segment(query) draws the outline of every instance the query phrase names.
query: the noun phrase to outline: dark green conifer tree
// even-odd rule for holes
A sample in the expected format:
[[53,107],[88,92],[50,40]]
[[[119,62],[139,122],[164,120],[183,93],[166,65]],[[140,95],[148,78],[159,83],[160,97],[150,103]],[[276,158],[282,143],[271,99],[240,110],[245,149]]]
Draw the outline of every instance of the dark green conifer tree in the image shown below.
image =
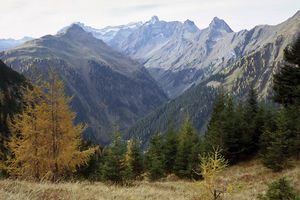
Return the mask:
[[289,113],[286,115],[287,121],[287,126],[288,128],[291,132],[289,140],[290,141],[289,146],[290,151],[291,155],[294,155],[298,157],[296,158],[300,158],[300,106],[298,105],[290,105],[286,107],[285,106],[286,113]]
[[107,150],[106,152],[105,161],[103,168],[103,179],[106,181],[110,181],[116,184],[125,184],[130,180],[132,179],[132,172],[127,163],[126,158],[126,154],[127,150],[125,141],[123,141],[117,125],[114,126],[114,131],[112,135],[112,140],[111,144]]
[[278,128],[275,132],[271,132],[267,130],[266,131],[263,135],[269,140],[269,144],[265,147],[267,148],[263,150],[264,154],[261,154],[262,159],[262,163],[267,167],[272,169],[275,171],[281,171],[284,167],[286,165],[287,161],[290,156],[289,144],[291,143],[290,136],[291,136],[291,132],[289,128],[288,127],[287,114],[285,109],[281,107],[280,113],[276,121],[277,123]]
[[202,176],[199,174],[199,170],[200,156],[203,152],[203,147],[202,142],[198,134],[196,134],[192,136],[192,144],[191,152],[189,156],[189,162],[187,170],[188,174],[188,178],[196,179],[196,180],[200,178]]
[[241,142],[240,142],[243,129],[242,124],[243,124],[242,119],[242,104],[239,105],[236,111],[232,96],[228,97],[228,102],[225,111],[225,123],[223,132],[224,136],[224,144],[222,148],[222,153],[228,161],[232,163],[236,161],[243,147],[242,146]]
[[169,126],[167,131],[165,135],[164,150],[164,164],[165,168],[164,170],[166,174],[170,174],[174,172],[174,166],[176,158],[179,140],[178,139],[178,134],[176,130],[175,131],[175,126],[173,120],[170,120]]
[[174,170],[176,175],[182,178],[192,178],[194,173],[194,170],[198,167],[199,161],[199,155],[201,152],[200,138],[199,137],[196,130],[194,129],[192,124],[190,121],[189,116],[187,116],[185,121],[181,129],[179,136],[179,142],[177,154],[175,162]]
[[161,156],[159,156],[155,154],[154,154],[152,158],[151,159],[151,166],[148,172],[148,178],[152,181],[158,180],[159,179],[163,177],[164,177],[164,169],[163,169],[164,167],[163,162],[160,157]]
[[224,91],[222,87],[219,93],[219,94],[212,112],[211,115],[210,119],[208,123],[208,129],[205,135],[204,144],[203,142],[204,147],[204,151],[209,152],[213,152],[214,148],[218,147],[222,149],[224,149],[225,145],[225,136],[224,132],[226,121],[226,112],[225,114],[226,108],[226,99],[227,99]]
[[164,172],[165,167],[164,166],[164,156],[163,151],[164,153],[163,142],[163,138],[161,134],[157,132],[150,138],[149,144],[150,142],[150,145],[147,152],[145,154],[145,165],[148,170],[148,177],[153,181],[161,178],[165,175]]
[[285,107],[289,105],[298,104],[299,106],[300,94],[300,36],[292,46],[285,48],[284,53],[284,57],[287,62],[283,67],[282,66],[279,73],[274,75],[273,84],[273,88],[275,92],[273,99],[276,102],[284,105]]
[[259,194],[258,197],[259,200],[300,200],[300,196],[296,193],[295,188],[294,188],[291,186],[289,181],[284,177],[283,178],[279,178],[278,180],[273,182],[268,185],[268,190],[266,194],[265,195]]
[[141,175],[143,171],[143,165],[142,154],[140,146],[140,139],[139,141],[136,137],[132,138],[129,144],[129,152],[127,153],[128,157],[127,159],[128,164],[131,169],[133,176],[134,180],[135,179]]
[[249,90],[248,97],[244,110],[243,119],[244,123],[243,140],[244,144],[243,144],[246,148],[245,154],[251,155],[255,153],[257,153],[259,144],[259,138],[262,133],[263,127],[263,123],[260,121],[263,114],[263,110],[258,106],[257,97],[256,91],[254,89],[252,85]]
[[275,102],[279,103],[284,106],[289,114],[287,117],[289,130],[292,132],[291,141],[293,141],[289,144],[291,153],[294,155],[300,156],[300,119],[299,115],[300,111],[300,38],[299,36],[295,43],[288,47],[284,51],[284,57],[287,63],[281,68],[279,73],[274,75],[273,84],[273,88],[275,92],[273,98]]
[[229,143],[229,148],[230,156],[227,157],[227,160],[233,163],[240,160],[241,159],[243,159],[246,155],[247,146],[245,146],[247,138],[245,138],[245,122],[243,117],[244,113],[244,109],[242,101],[239,101],[239,102],[236,107],[234,116],[233,121],[233,132],[229,135],[231,135]]
[[276,122],[278,118],[278,113],[271,107],[270,107],[266,109],[264,118],[265,118],[264,126],[264,130],[260,137],[259,142],[259,154],[261,155],[265,155],[267,151],[267,147],[270,146],[270,133],[274,132],[277,130],[277,126]]

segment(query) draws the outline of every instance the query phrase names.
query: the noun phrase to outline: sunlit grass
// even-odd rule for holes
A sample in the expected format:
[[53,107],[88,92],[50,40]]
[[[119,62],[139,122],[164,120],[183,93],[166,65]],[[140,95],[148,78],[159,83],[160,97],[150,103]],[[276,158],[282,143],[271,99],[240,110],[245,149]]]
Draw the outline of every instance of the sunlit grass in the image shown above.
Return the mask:
[[[56,184],[53,184],[49,182],[35,183],[35,182],[6,179],[0,181],[0,199],[3,200],[64,200],[114,200],[142,200],[146,199],[153,200],[196,200],[196,192],[195,185],[193,182],[171,179],[165,179],[164,181],[156,182],[141,181],[134,183],[134,185],[130,187],[125,187],[112,185],[108,185],[98,182],[94,183],[86,182],[64,182]],[[256,199],[257,194],[267,190],[266,184],[282,176],[286,176],[300,194],[300,161],[293,161],[291,167],[280,173],[275,173],[261,165],[258,160],[251,160],[253,161],[243,162],[229,168],[223,172],[221,179],[227,182],[238,183],[242,185],[242,189],[238,192],[228,199],[237,200],[245,200]]]

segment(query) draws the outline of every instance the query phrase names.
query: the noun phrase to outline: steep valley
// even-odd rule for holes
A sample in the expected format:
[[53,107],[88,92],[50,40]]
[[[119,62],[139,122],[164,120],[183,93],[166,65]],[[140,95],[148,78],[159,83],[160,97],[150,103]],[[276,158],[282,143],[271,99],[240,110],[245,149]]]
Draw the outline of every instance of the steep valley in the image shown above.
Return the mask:
[[[223,71],[235,64],[243,57],[257,51],[263,51],[270,43],[275,45],[276,50],[270,52],[269,62],[277,61],[282,61],[282,49],[292,42],[299,34],[299,30],[300,10],[296,14],[287,20],[277,25],[259,25],[249,30],[242,30],[238,32],[234,32],[224,20],[215,17],[206,29],[200,29],[191,21],[187,19],[184,23],[176,21],[168,22],[159,20],[155,15],[151,20],[144,23],[136,23],[135,26],[109,27],[100,30],[86,28],[83,24],[79,24],[87,31],[93,33],[95,37],[102,39],[109,45],[115,49],[141,62],[158,82],[171,99],[178,96],[188,89],[204,81],[212,75]],[[105,37],[109,31],[111,37]],[[273,65],[270,63],[264,63],[267,65]]]
[[[142,135],[143,141],[147,141],[150,136],[156,131],[166,132],[169,118],[174,118],[179,125],[187,114],[189,115],[196,129],[203,135],[205,131],[205,127],[217,96],[217,91],[220,86],[224,87],[228,92],[238,99],[245,100],[250,86],[253,86],[257,93],[260,101],[268,101],[272,95],[272,86],[273,74],[278,72],[280,66],[284,65],[283,54],[284,48],[293,43],[300,34],[300,10],[293,17],[278,25],[274,26],[258,26],[249,31],[242,31],[238,33],[233,33],[229,36],[224,38],[224,43],[216,43],[214,51],[223,50],[226,46],[228,40],[237,42],[238,45],[231,45],[235,52],[240,52],[235,61],[233,59],[228,61],[220,62],[219,67],[211,71],[211,75],[204,79],[198,83],[194,82],[192,87],[178,97],[170,101],[155,111],[151,113],[131,127],[128,132],[128,137],[135,135]],[[234,40],[238,35],[245,35],[239,39]],[[181,75],[181,80],[185,80],[186,75]],[[197,75],[196,71],[192,71],[192,74]],[[240,39],[243,43],[238,42]]]
[[[19,72],[26,73],[29,64],[37,65],[40,71],[44,74],[48,64],[59,66],[60,75],[66,81],[66,88],[69,95],[74,95],[73,105],[78,114],[77,121],[87,122],[89,126],[87,134],[96,141],[109,142],[109,131],[113,121],[119,121],[122,130],[128,129],[125,134],[126,138],[136,135],[142,138],[144,142],[156,131],[166,131],[169,118],[174,118],[177,124],[181,123],[184,117],[188,114],[197,130],[203,134],[220,85],[236,98],[245,99],[250,85],[256,89],[260,100],[265,101],[272,95],[272,75],[277,72],[284,63],[283,56],[283,49],[293,42],[300,34],[300,10],[294,16],[277,25],[259,25],[250,30],[243,30],[235,33],[224,20],[215,17],[207,28],[201,30],[191,21],[187,19],[184,23],[176,21],[168,22],[160,20],[155,16],[145,23],[140,22],[117,26],[110,26],[103,29],[95,29],[78,22],[61,30],[54,36],[45,36],[39,39],[30,41],[18,47],[0,53],[0,58]],[[124,57],[121,53],[128,55],[135,60]],[[158,82],[159,86],[155,83],[154,79]],[[167,102],[169,96],[172,100]],[[145,68],[139,63],[144,64]]]
[[88,123],[88,128],[85,135],[98,142],[104,144],[109,142],[113,122],[119,123],[121,130],[130,126],[138,119],[156,108],[168,99],[162,90],[156,83],[143,66],[137,62],[115,51],[100,40],[95,38],[77,25],[73,25],[63,32],[54,36],[48,35],[38,39],[30,41],[22,45],[0,53],[0,58],[8,65],[19,72],[26,74],[34,67],[36,72],[41,74],[45,77],[50,65],[56,67],[59,74],[66,84],[66,90],[68,94],[75,97],[72,102],[74,110],[78,113],[76,122]]

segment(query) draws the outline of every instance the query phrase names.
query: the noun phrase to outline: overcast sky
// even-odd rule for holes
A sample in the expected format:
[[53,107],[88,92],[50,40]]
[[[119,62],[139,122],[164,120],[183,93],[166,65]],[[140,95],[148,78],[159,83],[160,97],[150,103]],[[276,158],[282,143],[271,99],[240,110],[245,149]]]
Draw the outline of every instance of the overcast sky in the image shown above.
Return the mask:
[[300,8],[300,0],[1,0],[0,7],[0,38],[20,38],[24,36],[40,37],[47,34],[54,34],[63,27],[75,22],[80,21],[87,25],[97,28],[102,28],[109,25],[118,25],[138,21],[148,21],[153,15],[157,15],[161,20],[172,21],[184,21],[187,19],[194,21],[199,28],[203,28],[207,27],[214,16],[224,19],[235,32],[244,29],[250,29],[259,24],[267,24],[274,25],[282,22],[296,13]]

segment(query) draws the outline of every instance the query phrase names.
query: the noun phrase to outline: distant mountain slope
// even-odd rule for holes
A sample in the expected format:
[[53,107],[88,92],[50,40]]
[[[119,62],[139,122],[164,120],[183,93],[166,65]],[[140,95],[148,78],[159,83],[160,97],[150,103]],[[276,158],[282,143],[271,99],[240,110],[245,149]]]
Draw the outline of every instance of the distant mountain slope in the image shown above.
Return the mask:
[[[125,25],[115,26],[108,26],[104,28],[100,29],[97,29],[86,25],[80,22],[75,22],[69,26],[65,27],[58,31],[58,33],[60,33],[64,31],[74,24],[79,26],[84,30],[87,32],[93,33],[92,34],[93,36],[104,41],[105,42],[107,42],[111,40],[115,37],[124,37],[124,38],[128,37],[131,33],[142,25],[142,22],[130,23]],[[118,35],[118,36],[115,35],[119,34]]]
[[0,60],[0,150],[3,150],[3,145],[5,140],[6,142],[8,138],[8,133],[7,118],[8,116],[12,117],[13,114],[20,111],[21,107],[22,97],[21,87],[25,85],[26,83],[24,76],[21,75],[16,72],[7,66]]
[[28,37],[24,37],[24,38],[18,40],[12,39],[0,39],[0,50],[5,50],[13,48],[26,42],[35,38]]
[[[217,95],[217,88],[222,84],[227,91],[240,99],[245,99],[251,84],[257,90],[259,99],[262,100],[268,99],[272,94],[272,84],[273,74],[279,71],[279,66],[284,65],[283,54],[283,49],[295,41],[300,34],[300,12],[285,22],[275,26],[258,26],[248,32],[236,34],[243,34],[248,35],[244,41],[238,45],[233,45],[236,47],[235,52],[249,52],[230,64],[225,62],[223,66],[229,65],[226,67],[222,67],[219,72],[211,76],[192,88],[188,90],[178,97],[170,101],[145,117],[129,129],[128,136],[136,135],[140,135],[144,142],[156,131],[166,131],[169,117],[177,119],[176,123],[180,121],[185,115],[189,114],[196,129],[203,134],[212,108]],[[230,36],[232,41],[235,34]],[[248,45],[244,45],[247,40]],[[258,41],[254,38],[260,38]]]
[[120,51],[144,64],[153,77],[158,81],[168,95],[172,98],[177,97],[189,88],[194,86],[205,80],[212,75],[217,73],[231,66],[240,58],[249,54],[264,46],[277,40],[278,36],[286,39],[287,35],[297,34],[300,17],[300,10],[293,17],[282,23],[276,26],[262,25],[257,26],[250,30],[244,30],[234,33],[224,20],[215,17],[207,28],[200,30],[192,21],[187,20],[183,23],[177,21],[171,22],[161,21],[155,16],[150,20],[133,28],[127,27],[125,35],[122,30],[115,27],[109,27],[113,30],[113,37],[106,38],[105,42],[117,50]]
[[[212,109],[218,93],[218,90],[213,87],[207,87],[206,84],[208,82],[203,82],[195,87],[190,89],[183,94],[176,98],[169,101],[165,104],[138,121],[126,132],[125,137],[128,139],[134,136],[141,138],[143,145],[147,145],[148,140],[156,131],[164,133],[167,130],[170,119],[174,120],[174,125],[175,123],[177,129],[183,123],[186,116],[189,115],[192,123],[197,130],[203,133],[205,129],[208,118]],[[223,76],[216,75],[210,79],[210,81],[217,80],[219,81],[223,79]]]
[[[179,95],[192,86],[199,83],[212,74],[212,65],[222,62],[216,52],[211,53],[214,44],[232,32],[229,26],[221,19],[215,17],[208,28],[201,30],[191,20],[186,20],[184,23],[176,21],[171,22],[161,21],[156,16],[133,30],[127,37],[120,37],[121,31],[117,32],[111,40],[106,41],[107,44],[144,64],[153,77],[158,81],[168,95],[173,98]],[[230,53],[226,61],[230,59],[232,55]]]
[[274,26],[259,26],[254,29],[255,31],[260,32],[265,29],[269,30],[269,34],[264,35],[260,36],[266,41],[260,45],[256,47],[256,49],[247,54],[243,56],[232,65],[227,68],[222,70],[222,72],[226,77],[224,82],[224,86],[230,91],[237,95],[244,93],[241,91],[248,88],[251,83],[257,90],[260,98],[265,99],[269,97],[272,93],[273,74],[278,72],[280,66],[284,65],[283,54],[283,50],[288,46],[294,42],[300,35],[300,10],[293,17],[282,23],[278,25]]
[[77,121],[87,122],[89,127],[86,134],[101,143],[107,143],[109,140],[109,132],[114,121],[119,121],[121,129],[131,126],[138,119],[156,108],[167,100],[166,96],[143,66],[137,62],[117,52],[100,40],[93,37],[92,34],[85,32],[82,28],[77,25],[73,25],[59,34],[53,36],[49,35],[43,37],[26,43],[13,49],[0,53],[0,58],[17,71],[24,73],[28,71],[29,65],[33,65],[37,67],[39,72],[45,74],[49,65],[55,65],[66,84],[66,89],[69,95],[74,95],[73,103],[73,108],[78,114]]

